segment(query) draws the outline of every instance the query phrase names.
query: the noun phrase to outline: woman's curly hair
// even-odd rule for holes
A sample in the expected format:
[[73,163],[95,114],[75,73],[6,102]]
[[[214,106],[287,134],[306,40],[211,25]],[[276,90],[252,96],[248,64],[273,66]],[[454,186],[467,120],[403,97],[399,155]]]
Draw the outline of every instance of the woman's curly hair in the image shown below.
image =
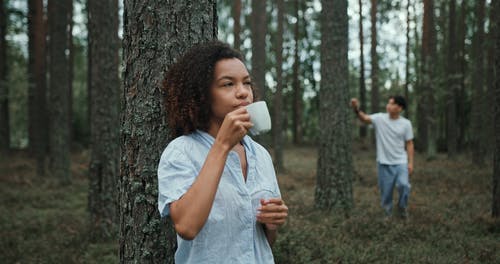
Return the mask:
[[[244,61],[241,53],[222,42],[218,41],[210,41],[193,46],[174,63],[167,72],[162,87],[162,93],[164,97],[164,105],[167,112],[167,123],[171,130],[174,137],[191,133],[197,129],[207,131],[210,117],[212,115],[211,108],[210,88],[214,78],[214,72],[216,63],[221,60],[235,58]],[[252,84],[252,90],[254,94],[254,101],[256,97],[256,91]]]

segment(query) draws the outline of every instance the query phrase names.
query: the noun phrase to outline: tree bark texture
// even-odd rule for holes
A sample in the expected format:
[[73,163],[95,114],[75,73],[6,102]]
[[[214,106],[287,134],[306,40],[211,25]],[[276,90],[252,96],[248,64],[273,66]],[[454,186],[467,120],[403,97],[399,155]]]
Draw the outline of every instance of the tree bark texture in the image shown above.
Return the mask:
[[349,120],[351,112],[346,105],[349,99],[348,80],[348,29],[347,0],[322,0],[321,27],[321,69],[320,110],[320,128],[317,182],[315,193],[315,202],[317,207],[329,210],[340,209],[347,215],[353,205],[352,179],[353,175],[351,148],[351,129]]
[[170,134],[166,126],[165,111],[162,107],[162,97],[160,86],[165,72],[178,56],[193,44],[217,38],[217,17],[215,0],[184,1],[138,0],[124,0],[124,32],[123,47],[124,71],[123,75],[124,81],[122,108],[122,135],[121,166],[119,186],[120,244],[120,263],[173,263],[175,247],[175,234],[169,218],[161,219],[157,207],[157,166],[162,152],[171,138]]
[[0,152],[6,153],[10,148],[10,136],[9,113],[9,108],[8,110],[9,100],[8,101],[9,90],[7,84],[7,44],[6,40],[7,20],[7,16],[6,1],[0,0]]
[[49,70],[50,78],[50,99],[49,103],[50,123],[50,162],[52,175],[63,184],[67,184],[71,182],[70,169],[70,146],[69,123],[69,88],[68,84],[69,70],[70,67],[67,52],[69,51],[68,40],[69,29],[68,31],[69,20],[72,18],[71,13],[72,0],[49,0],[48,4],[49,32],[50,42],[49,46],[50,60]]
[[117,202],[117,185],[119,173],[119,130],[120,126],[119,115],[120,84],[118,68],[119,64],[118,53],[120,46],[118,35],[118,1],[89,0],[87,3],[88,17],[89,65],[88,69],[90,73],[88,82],[91,100],[90,104],[91,155],[89,174],[89,193],[88,198],[90,215],[91,239],[96,241],[116,235],[115,225],[117,218],[116,208]]

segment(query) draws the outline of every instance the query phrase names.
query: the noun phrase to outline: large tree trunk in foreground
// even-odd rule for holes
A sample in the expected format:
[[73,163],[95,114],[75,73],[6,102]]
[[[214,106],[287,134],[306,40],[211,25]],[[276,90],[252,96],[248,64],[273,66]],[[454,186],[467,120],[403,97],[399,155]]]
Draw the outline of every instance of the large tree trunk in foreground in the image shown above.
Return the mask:
[[171,138],[166,125],[165,114],[161,101],[160,87],[164,73],[179,55],[192,45],[200,42],[216,39],[217,33],[216,0],[192,1],[124,0],[124,38],[123,42],[124,74],[124,85],[122,107],[122,138],[121,173],[119,183],[120,237],[120,263],[173,263],[175,246],[175,233],[168,217],[161,220],[157,206],[158,185],[157,180],[157,166],[162,152]]

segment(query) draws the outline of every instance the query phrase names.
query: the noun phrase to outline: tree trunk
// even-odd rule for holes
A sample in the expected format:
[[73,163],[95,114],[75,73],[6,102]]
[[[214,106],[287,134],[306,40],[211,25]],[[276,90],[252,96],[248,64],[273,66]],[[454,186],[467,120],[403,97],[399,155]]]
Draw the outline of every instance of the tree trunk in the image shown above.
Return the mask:
[[90,238],[95,241],[116,236],[115,224],[117,219],[116,208],[117,196],[116,187],[118,178],[119,162],[119,129],[120,125],[119,118],[119,91],[120,83],[118,73],[119,60],[118,55],[120,44],[118,36],[118,1],[89,0],[87,4],[88,16],[88,32],[89,62],[88,69],[90,73],[88,83],[91,96],[90,108],[91,116],[90,124],[91,140],[91,156],[89,174],[89,193],[88,197],[90,216]]
[[5,153],[9,152],[10,146],[10,136],[9,113],[9,108],[8,110],[9,102],[8,98],[9,92],[7,81],[7,50],[6,33],[7,27],[7,16],[6,1],[0,0],[0,152]]
[[410,41],[410,21],[411,23],[410,16],[410,11],[411,1],[407,0],[406,13],[407,16],[406,21],[406,42],[405,49],[406,61],[405,74],[404,95],[405,99],[407,103],[407,106],[405,110],[405,114],[408,119],[410,119],[410,115],[411,113],[409,105],[410,96],[409,95],[410,73]]
[[241,29],[241,25],[240,21],[241,17],[241,13],[242,5],[241,0],[234,0],[233,3],[233,8],[232,12],[234,24],[233,31],[234,39],[234,43],[233,45],[234,49],[238,50],[240,49],[241,41],[240,35]]
[[376,113],[380,111],[379,104],[380,99],[379,96],[378,71],[379,71],[377,48],[377,0],[371,0],[371,12],[370,10],[371,18],[371,48],[370,52],[371,60],[371,80],[372,84],[371,95],[371,112]]
[[68,32],[67,38],[68,56],[67,54],[68,60],[68,110],[69,108],[68,115],[69,139],[69,142],[72,142],[75,137],[75,130],[73,124],[73,89],[74,67],[74,49],[72,31],[73,33],[73,24],[74,24],[72,15],[73,11],[73,5],[71,2],[70,7],[70,11],[68,15]]
[[465,108],[466,102],[465,82],[466,70],[466,66],[467,62],[465,58],[465,43],[467,27],[466,26],[466,16],[467,10],[466,5],[467,1],[462,1],[460,9],[460,16],[458,24],[457,34],[458,38],[457,43],[458,43],[457,52],[458,76],[459,88],[456,107],[457,109],[457,120],[458,126],[457,145],[457,149],[460,153],[464,149],[465,141],[465,133],[467,125],[468,116]]
[[347,216],[353,205],[352,179],[353,175],[351,150],[350,123],[350,111],[346,105],[349,99],[348,72],[348,29],[347,0],[323,0],[321,18],[321,74],[320,105],[320,139],[317,175],[317,183],[315,193],[315,203],[317,207],[329,210],[341,209]]
[[277,0],[277,13],[278,11],[277,19],[278,27],[277,25],[276,48],[276,82],[277,80],[276,91],[274,97],[274,125],[273,129],[274,143],[274,153],[275,165],[278,172],[282,172],[284,170],[283,155],[283,113],[285,112],[283,109],[283,70],[282,66],[283,62],[283,34],[284,12],[284,5],[283,0]]
[[426,141],[427,158],[432,159],[436,156],[436,145],[435,141],[437,120],[434,114],[435,101],[434,96],[435,74],[435,63],[433,60],[436,56],[436,32],[434,22],[434,0],[424,0],[424,18],[422,44],[422,82],[419,106],[422,112],[420,114],[425,118],[421,128],[419,125],[419,132],[421,129],[425,131]]
[[[255,85],[258,91],[258,99],[263,101],[270,100],[268,93],[268,88],[265,80],[267,55],[266,50],[267,21],[266,0],[251,0],[252,8],[252,13],[250,18],[251,22],[251,38],[252,44],[251,71],[252,81]],[[253,138],[265,147],[268,147],[272,142],[272,136],[269,134],[263,134]]]
[[495,32],[496,29],[494,24],[495,18],[498,14],[493,12],[493,4],[490,4],[489,13],[489,30],[486,41],[487,45],[486,51],[487,53],[486,72],[486,93],[485,116],[486,120],[485,122],[486,126],[484,139],[485,149],[487,157],[490,157],[494,150],[494,88],[495,69],[494,66],[496,53],[495,46],[496,37]]
[[29,109],[29,141],[30,149],[34,155],[36,160],[36,169],[38,178],[45,176],[45,160],[47,144],[47,131],[46,94],[46,73],[45,69],[46,65],[46,33],[44,19],[44,9],[42,0],[29,0],[28,5],[29,12],[28,19],[28,30],[29,40],[28,44],[29,56],[28,79],[29,77],[29,101],[28,105]]
[[50,39],[50,64],[49,68],[50,78],[50,141],[50,163],[53,176],[63,184],[68,184],[71,182],[70,171],[70,159],[69,112],[69,97],[68,75],[69,64],[66,52],[69,49],[68,44],[68,28],[72,1],[68,0],[63,1],[59,0],[48,0],[49,33]]
[[486,120],[484,115],[485,107],[484,78],[484,43],[485,39],[484,34],[484,22],[485,0],[477,0],[476,4],[474,32],[472,56],[474,68],[472,74],[472,97],[471,120],[471,139],[472,161],[474,165],[482,165],[485,161],[485,145],[483,141],[484,139],[485,122]]
[[124,74],[124,86],[122,106],[122,131],[121,140],[122,144],[121,173],[119,180],[120,250],[120,263],[173,263],[175,247],[175,234],[169,218],[161,219],[157,207],[157,166],[162,152],[171,138],[165,121],[166,114],[162,105],[160,90],[163,74],[179,55],[192,45],[204,41],[215,39],[217,35],[217,17],[215,0],[194,1],[124,0],[124,37],[123,42]]
[[[366,112],[366,94],[365,73],[364,50],[364,40],[363,27],[362,0],[359,0],[359,30],[360,52],[360,80],[359,78],[360,86],[359,91],[360,105],[361,111]],[[359,130],[360,137],[363,139],[367,136],[367,126],[361,126]]]
[[252,66],[252,74],[253,80],[256,86],[259,91],[262,100],[266,100],[267,92],[267,88],[265,84],[266,56],[266,36],[267,32],[266,9],[266,0],[252,0],[251,30],[252,34],[251,36],[252,42],[252,56],[251,60]]
[[[415,142],[415,150],[425,150],[426,140],[427,142],[426,135],[425,123],[421,120],[423,116],[420,111],[421,109],[421,97],[422,77],[421,56],[422,52],[421,47],[421,40],[419,34],[418,26],[414,26],[414,49],[413,51],[415,59],[414,60],[415,77],[414,100],[413,100],[416,104],[414,117],[416,118],[417,136]],[[415,23],[417,23],[418,17],[416,11],[413,16]],[[415,12],[417,5],[416,1],[414,1],[412,6]],[[422,138],[423,135],[426,138]]]
[[[492,216],[497,219],[500,218],[500,18],[496,15],[492,17],[493,28],[491,32],[494,32],[495,38],[495,63],[494,67],[496,72],[494,90],[494,110],[495,142],[493,168],[492,208]],[[492,14],[498,14],[500,11],[500,1],[492,1]]]
[[299,49],[300,34],[299,21],[300,0],[294,0],[295,7],[295,11],[296,22],[294,25],[294,52],[293,75],[293,107],[292,111],[293,115],[293,142],[297,145],[302,143],[303,135],[302,123],[303,101],[303,91],[299,81],[299,70],[300,66]]
[[458,95],[459,87],[458,73],[456,69],[457,61],[456,21],[456,11],[455,13],[456,5],[455,0],[450,0],[449,5],[448,37],[447,60],[447,65],[446,69],[447,75],[447,84],[448,90],[445,96],[447,113],[446,119],[447,127],[446,132],[448,158],[454,158],[457,153],[457,129],[458,131],[456,120],[457,117],[456,112],[456,103]]

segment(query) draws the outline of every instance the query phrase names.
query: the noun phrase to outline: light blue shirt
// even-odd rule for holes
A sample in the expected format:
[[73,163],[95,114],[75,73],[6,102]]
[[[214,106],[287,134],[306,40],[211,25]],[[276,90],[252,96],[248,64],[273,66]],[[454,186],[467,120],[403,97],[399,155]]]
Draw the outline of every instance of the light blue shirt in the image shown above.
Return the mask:
[[[175,263],[274,263],[272,252],[265,235],[262,224],[256,222],[256,207],[259,203],[257,197],[261,193],[271,193],[270,196],[281,197],[280,192],[271,158],[267,150],[247,136],[242,139],[247,159],[247,180],[244,179],[238,154],[233,150],[229,154],[220,181],[212,208],[205,224],[196,237],[190,241],[177,236],[178,247],[175,256]],[[158,184],[159,188],[158,207],[162,216],[168,216],[170,203],[179,199],[188,190],[195,180],[204,163],[210,149],[214,142],[214,138],[205,132],[199,130],[191,134],[179,137],[169,143],[161,157],[158,169]]]
[[388,113],[377,113],[369,116],[375,128],[377,156],[377,162],[381,164],[391,165],[406,164],[408,163],[407,153],[405,148],[406,146],[406,142],[413,139],[413,132],[411,122],[407,119],[401,116],[397,119],[391,119]]

